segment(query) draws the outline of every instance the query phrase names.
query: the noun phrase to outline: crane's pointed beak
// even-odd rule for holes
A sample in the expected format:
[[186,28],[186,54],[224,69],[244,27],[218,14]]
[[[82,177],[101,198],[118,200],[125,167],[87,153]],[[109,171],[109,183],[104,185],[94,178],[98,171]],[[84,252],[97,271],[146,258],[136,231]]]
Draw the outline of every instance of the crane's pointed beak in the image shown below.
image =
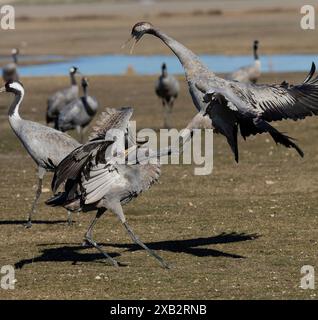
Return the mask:
[[121,49],[125,48],[128,44],[129,42],[133,41],[130,51],[130,54],[132,54],[135,46],[139,40],[140,38],[137,37],[132,35],[132,36],[125,41],[121,47]]
[[133,38],[133,36],[131,36],[121,45],[121,49],[124,49]]
[[6,92],[6,87],[4,86],[0,88],[0,93],[5,92]]

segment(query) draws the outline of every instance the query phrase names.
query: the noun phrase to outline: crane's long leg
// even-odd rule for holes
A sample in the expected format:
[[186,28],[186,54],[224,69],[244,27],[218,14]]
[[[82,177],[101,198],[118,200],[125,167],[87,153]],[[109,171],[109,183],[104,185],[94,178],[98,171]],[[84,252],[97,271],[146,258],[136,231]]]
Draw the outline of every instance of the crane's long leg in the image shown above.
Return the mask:
[[32,205],[31,211],[29,212],[28,219],[25,225],[26,228],[30,228],[32,225],[32,215],[35,213],[37,204],[39,199],[42,192],[43,176],[44,178],[45,172],[46,172],[44,168],[40,167],[38,167],[38,184],[35,196],[35,198]]
[[68,226],[71,226],[73,224],[72,219],[72,212],[68,210],[67,212],[67,216]]
[[79,136],[80,143],[83,144],[83,130],[81,126],[76,126],[76,130]]
[[105,252],[102,249],[93,239],[92,236],[92,231],[95,225],[98,220],[103,214],[106,210],[103,208],[99,208],[96,214],[96,215],[92,221],[84,237],[84,241],[83,245],[86,245],[86,243],[89,243],[105,256],[107,260],[109,260],[113,266],[118,267],[118,265],[117,261],[110,256]]
[[117,203],[113,206],[112,206],[111,210],[118,216],[125,228],[130,237],[133,241],[144,249],[152,256],[157,259],[163,268],[169,268],[169,265],[157,254],[152,250],[145,245],[135,234],[131,228],[126,221],[121,205]]
[[172,101],[166,102],[164,103],[163,101],[164,115],[164,128],[166,129],[170,129],[171,127],[171,116],[173,103],[173,99]]
[[170,268],[168,263],[163,260],[163,258],[162,258],[152,250],[145,245],[138,237],[139,236],[135,235],[133,231],[127,223],[128,222],[123,222],[123,224],[132,240],[137,244],[141,246],[143,249],[147,250],[150,255],[157,259],[163,268],[167,268],[168,269]]

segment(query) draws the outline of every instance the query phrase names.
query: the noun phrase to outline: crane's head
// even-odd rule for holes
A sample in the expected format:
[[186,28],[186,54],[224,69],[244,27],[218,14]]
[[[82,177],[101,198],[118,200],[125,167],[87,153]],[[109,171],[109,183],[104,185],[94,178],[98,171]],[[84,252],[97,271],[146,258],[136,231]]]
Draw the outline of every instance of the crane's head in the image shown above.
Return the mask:
[[19,49],[18,48],[14,48],[11,50],[11,54],[14,55],[18,55],[19,53]]
[[161,67],[163,77],[164,76],[168,75],[167,74],[167,68],[166,63],[163,63]]
[[254,50],[257,50],[258,49],[259,41],[258,40],[254,40],[254,45],[253,46]]
[[131,32],[131,36],[138,40],[146,33],[152,32],[150,31],[153,30],[153,26],[151,23],[147,22],[137,22],[133,27]]
[[147,33],[151,33],[154,29],[153,25],[151,23],[147,22],[137,22],[133,27],[131,33],[131,37],[124,43],[122,47],[125,47],[131,39],[132,40],[134,41],[130,51],[130,53],[132,53],[135,45],[141,39],[143,35]]
[[0,87],[0,93],[3,92],[10,92],[15,94],[19,94],[24,93],[24,88],[22,83],[18,81],[14,81],[10,80],[11,81],[6,82],[5,87],[4,85],[1,89]]
[[75,74],[78,73],[78,68],[74,66],[72,66],[69,71],[71,74]]
[[88,78],[87,77],[83,77],[81,81],[81,84],[83,88],[87,88],[89,84]]

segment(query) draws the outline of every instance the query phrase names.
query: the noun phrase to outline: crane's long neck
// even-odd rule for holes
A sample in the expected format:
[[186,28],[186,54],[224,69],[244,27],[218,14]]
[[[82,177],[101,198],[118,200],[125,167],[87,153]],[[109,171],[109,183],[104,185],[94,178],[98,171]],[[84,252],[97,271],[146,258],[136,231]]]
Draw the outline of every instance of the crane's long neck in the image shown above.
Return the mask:
[[19,113],[19,108],[22,102],[24,95],[24,91],[20,91],[16,93],[13,101],[9,109],[8,113],[10,125],[14,128],[16,128],[21,120],[22,120]]
[[12,56],[13,60],[15,64],[18,64],[18,58],[16,53],[13,53]]
[[256,46],[254,46],[254,51],[253,49],[254,55],[254,60],[259,60],[258,51],[258,47]]
[[70,72],[70,78],[72,87],[73,85],[77,85],[75,74],[74,72]]
[[185,70],[186,76],[188,80],[192,78],[196,73],[208,70],[206,66],[200,61],[199,57],[190,50],[174,39],[157,29],[152,29],[149,33],[161,39],[174,53],[178,58]]
[[86,99],[87,99],[88,93],[88,91],[87,86],[83,86],[82,89],[83,87],[83,95],[85,98]]

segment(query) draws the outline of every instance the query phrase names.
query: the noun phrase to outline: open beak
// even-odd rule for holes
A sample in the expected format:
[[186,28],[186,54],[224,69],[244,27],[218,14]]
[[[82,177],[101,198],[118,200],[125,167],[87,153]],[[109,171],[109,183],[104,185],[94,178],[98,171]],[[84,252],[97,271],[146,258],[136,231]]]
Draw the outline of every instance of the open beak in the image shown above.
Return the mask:
[[141,37],[137,37],[132,35],[132,36],[128,38],[129,39],[125,41],[121,47],[122,49],[126,47],[127,46],[129,42],[133,41],[130,51],[130,54],[132,54],[135,46],[139,40],[140,38]]
[[4,86],[0,88],[0,93],[7,91],[6,90],[5,86]]

